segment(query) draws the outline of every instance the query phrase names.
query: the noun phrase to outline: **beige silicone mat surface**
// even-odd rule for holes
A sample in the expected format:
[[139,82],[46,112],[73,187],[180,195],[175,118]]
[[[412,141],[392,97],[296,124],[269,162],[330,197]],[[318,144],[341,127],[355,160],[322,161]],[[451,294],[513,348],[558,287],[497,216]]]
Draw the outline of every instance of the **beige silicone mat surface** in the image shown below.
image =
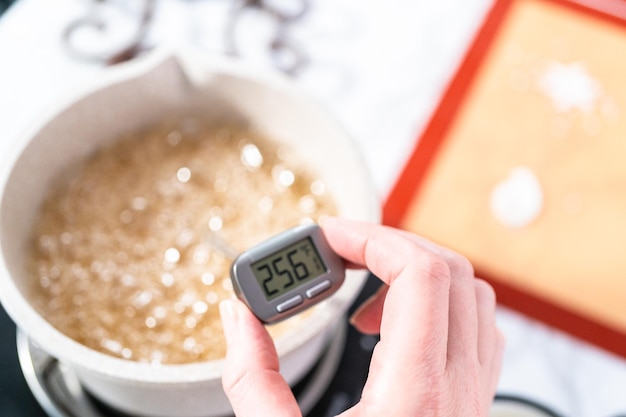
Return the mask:
[[[479,270],[550,302],[626,334],[626,28],[620,24],[541,0],[519,0],[514,2],[483,61],[458,113],[446,133],[417,194],[412,199],[400,225],[453,248],[470,258]],[[494,213],[493,203],[509,209],[499,216]]]

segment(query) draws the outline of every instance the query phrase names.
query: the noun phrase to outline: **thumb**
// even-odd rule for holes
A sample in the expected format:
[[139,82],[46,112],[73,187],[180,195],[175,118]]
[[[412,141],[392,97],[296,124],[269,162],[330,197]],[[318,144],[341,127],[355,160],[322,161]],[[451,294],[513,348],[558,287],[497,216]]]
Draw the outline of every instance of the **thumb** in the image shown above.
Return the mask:
[[289,386],[279,372],[279,362],[272,339],[263,325],[240,300],[226,300],[219,304],[227,347],[227,354],[222,379],[223,388],[230,401],[236,416],[241,417],[292,417],[301,416],[301,412]]

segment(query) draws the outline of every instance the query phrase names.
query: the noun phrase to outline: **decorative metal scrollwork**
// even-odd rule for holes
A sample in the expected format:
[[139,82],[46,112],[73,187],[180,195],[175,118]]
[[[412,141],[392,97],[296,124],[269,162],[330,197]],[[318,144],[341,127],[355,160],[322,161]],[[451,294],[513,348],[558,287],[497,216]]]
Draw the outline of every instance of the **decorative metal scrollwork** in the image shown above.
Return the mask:
[[256,9],[268,14],[275,22],[275,33],[267,48],[274,66],[278,69],[291,75],[295,75],[307,64],[307,58],[302,48],[291,39],[289,31],[292,24],[303,17],[309,10],[309,0],[295,0],[296,8],[290,11],[282,9],[276,4],[270,0],[236,0],[226,28],[225,40],[226,52],[236,56],[240,55],[235,36],[239,28],[238,24],[243,13],[250,9]]
[[[242,56],[241,48],[237,41],[237,33],[243,29],[240,24],[243,14],[250,11],[262,13],[271,18],[273,25],[273,34],[268,44],[264,46],[267,51],[269,60],[275,68],[290,75],[297,75],[308,63],[307,57],[302,47],[293,40],[290,31],[293,24],[306,15],[310,7],[309,0],[292,0],[288,1],[268,0],[226,0],[231,2],[231,7],[225,19],[226,23],[222,41],[224,53],[235,56]],[[156,5],[156,0],[143,0],[143,4],[135,30],[126,42],[122,45],[107,51],[94,51],[79,45],[75,38],[77,33],[84,29],[93,29],[104,35],[110,28],[112,22],[107,21],[102,12],[104,6],[112,5],[110,0],[94,0],[93,6],[87,15],[72,22],[66,27],[63,33],[63,44],[69,55],[74,58],[102,64],[110,65],[125,61],[133,58],[148,47],[145,43],[146,36],[153,22]]]
[[[144,0],[143,7],[137,27],[130,39],[122,46],[113,50],[102,52],[96,52],[90,51],[77,45],[75,41],[75,34],[80,30],[87,28],[94,29],[101,33],[105,33],[108,29],[109,23],[98,13],[99,8],[95,8],[89,14],[70,23],[65,29],[63,33],[63,43],[67,52],[74,58],[112,65],[135,57],[142,50],[142,43],[152,22],[156,0]],[[101,4],[106,2],[106,0],[96,0],[96,2]]]

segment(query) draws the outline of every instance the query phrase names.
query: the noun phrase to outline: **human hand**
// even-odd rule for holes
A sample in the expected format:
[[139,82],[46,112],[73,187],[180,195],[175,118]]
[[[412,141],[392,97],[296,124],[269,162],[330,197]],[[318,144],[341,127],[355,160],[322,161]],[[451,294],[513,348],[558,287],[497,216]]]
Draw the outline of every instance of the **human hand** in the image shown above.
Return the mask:
[[[498,381],[505,340],[495,325],[495,293],[486,282],[475,278],[472,265],[462,256],[410,233],[378,225],[327,217],[322,225],[326,238],[333,249],[353,267],[365,267],[385,283],[378,292],[361,306],[350,321],[363,333],[380,333],[380,340],[373,352],[368,378],[359,403],[343,413],[340,417],[400,416],[487,417]],[[293,417],[302,415],[288,385],[279,373],[277,355],[271,339],[264,327],[240,300],[227,300],[220,305],[228,351],[223,376],[223,386],[237,417]]]

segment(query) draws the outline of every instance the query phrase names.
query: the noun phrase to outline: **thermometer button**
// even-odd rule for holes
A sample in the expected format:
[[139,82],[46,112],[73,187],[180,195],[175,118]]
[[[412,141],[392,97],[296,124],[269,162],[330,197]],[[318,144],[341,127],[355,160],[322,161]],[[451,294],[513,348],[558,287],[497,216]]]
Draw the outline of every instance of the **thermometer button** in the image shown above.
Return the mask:
[[304,299],[301,295],[296,295],[279,304],[276,306],[276,310],[278,313],[282,313],[295,307],[303,303]]
[[325,280],[321,282],[305,291],[306,297],[310,299],[315,297],[330,288],[332,284],[330,280]]

